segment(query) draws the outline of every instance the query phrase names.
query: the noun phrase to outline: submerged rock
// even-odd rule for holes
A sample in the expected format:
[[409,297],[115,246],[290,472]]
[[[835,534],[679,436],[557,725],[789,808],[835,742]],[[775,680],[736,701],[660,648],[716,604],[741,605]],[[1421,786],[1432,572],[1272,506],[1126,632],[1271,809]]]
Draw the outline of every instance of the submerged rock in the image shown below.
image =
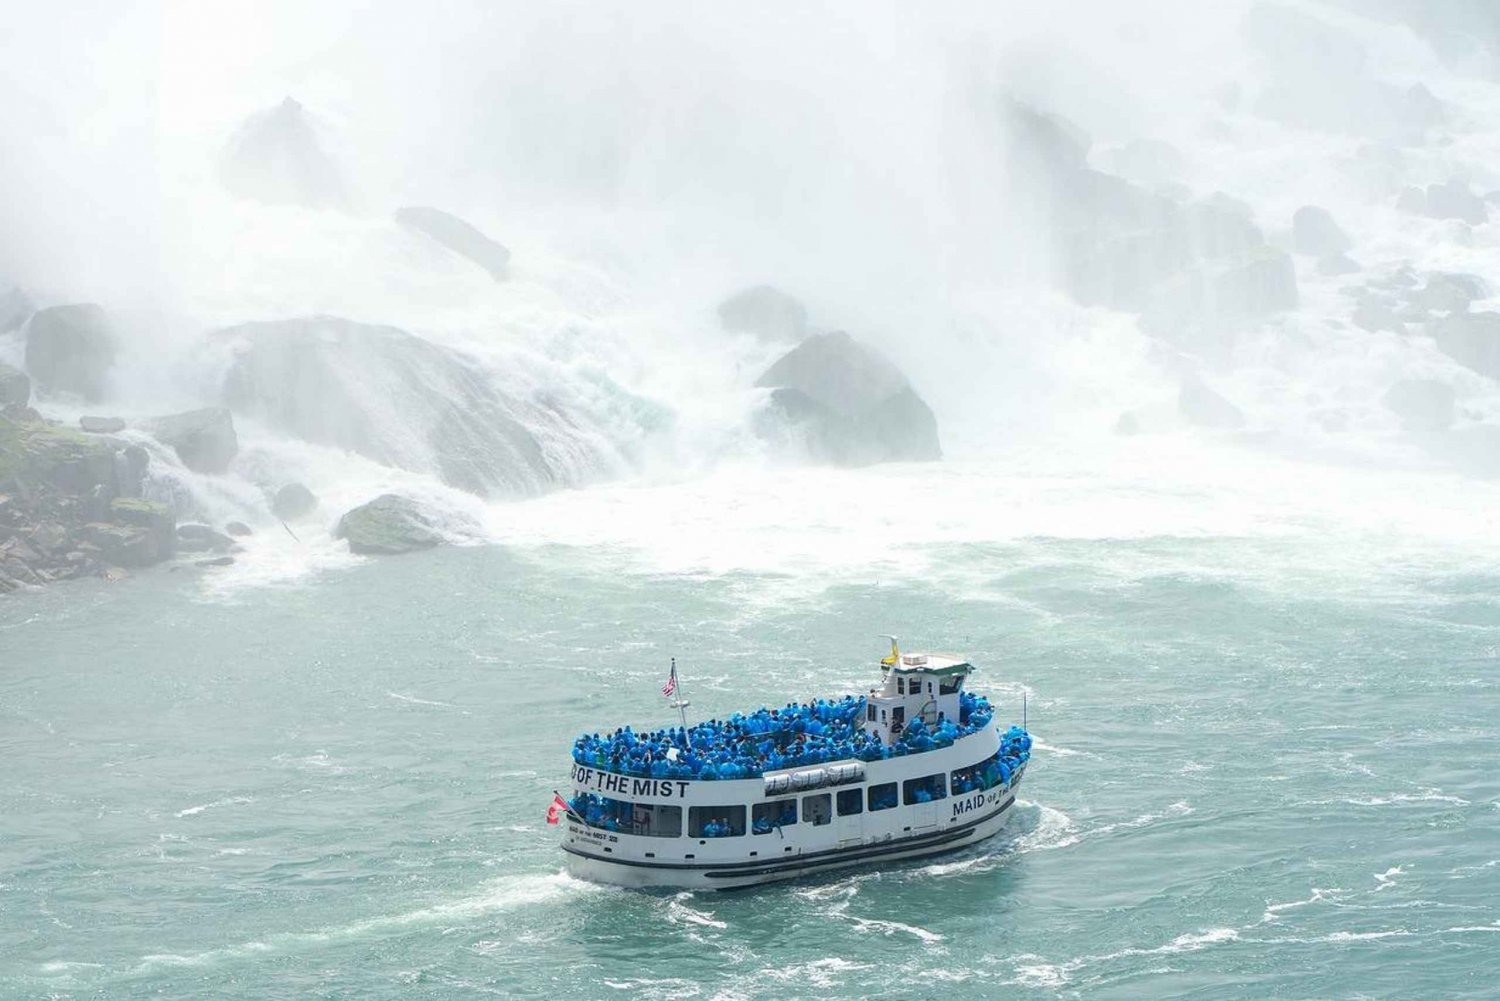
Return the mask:
[[421,233],[484,269],[497,281],[506,278],[510,253],[507,248],[493,240],[468,222],[454,215],[432,207],[403,207],[394,214],[398,223]]
[[186,467],[196,472],[214,474],[225,473],[238,452],[238,441],[230,412],[222,407],[212,407],[153,419],[143,424],[143,428],[163,443],[173,448]]
[[230,521],[225,524],[224,530],[229,536],[236,537],[246,537],[253,534],[252,529],[245,523],[238,521]]
[[322,148],[314,124],[302,105],[288,96],[280,105],[253,115],[241,126],[226,148],[220,163],[220,178],[227,189],[239,196],[271,204],[314,206],[333,204],[343,200],[343,188],[338,169]]
[[577,484],[612,464],[603,431],[559,400],[521,400],[496,388],[488,375],[470,358],[393,327],[366,325],[335,317],[322,317],[248,324],[223,331],[218,336],[229,341],[235,354],[224,384],[224,399],[236,411],[308,441],[343,448],[392,466],[439,475],[447,484],[486,496],[532,495],[557,486]]
[[799,340],[806,334],[807,314],[804,305],[794,297],[769,285],[758,285],[741,291],[723,301],[716,309],[722,328],[732,333],[748,333],[764,340]]
[[316,509],[319,501],[309,488],[300,483],[290,483],[281,487],[274,496],[271,503],[272,512],[279,520],[286,521],[296,520]]
[[861,465],[889,461],[920,461],[941,459],[935,416],[897,368],[884,357],[843,332],[812,335],[772,365],[755,385],[773,389],[770,404],[774,420],[769,428],[762,422],[762,435],[774,437],[775,424],[803,429],[812,457],[841,465]]
[[336,538],[347,540],[352,553],[384,555],[405,553],[433,547],[443,541],[429,516],[410,498],[392,494],[385,494],[347,512],[340,518],[334,533]]
[[1349,237],[1337,224],[1328,210],[1312,205],[1305,205],[1296,210],[1293,216],[1293,242],[1296,253],[1319,257],[1337,257],[1348,252],[1353,245]]
[[29,402],[31,386],[29,377],[23,372],[7,364],[0,363],[0,409],[10,406],[25,408]]
[[96,304],[74,304],[43,309],[32,315],[25,328],[26,345],[25,362],[28,371],[43,391],[72,393],[95,402],[104,395],[108,373],[115,358],[115,339],[104,310]]

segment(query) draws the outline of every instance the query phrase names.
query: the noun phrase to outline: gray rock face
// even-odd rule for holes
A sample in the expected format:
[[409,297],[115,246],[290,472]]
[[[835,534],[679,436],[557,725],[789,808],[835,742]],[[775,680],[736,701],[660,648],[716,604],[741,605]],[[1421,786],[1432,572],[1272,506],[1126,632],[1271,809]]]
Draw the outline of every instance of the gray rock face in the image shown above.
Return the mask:
[[9,406],[26,407],[29,402],[31,386],[29,377],[24,373],[4,363],[0,363],[0,409]]
[[1345,254],[1326,256],[1319,259],[1316,266],[1319,274],[1330,276],[1338,276],[1355,273],[1362,270],[1359,263]]
[[321,147],[314,124],[300,103],[288,96],[280,105],[252,116],[242,125],[225,150],[220,163],[220,179],[227,189],[238,196],[272,204],[315,206],[334,204],[343,201],[343,186],[337,168]]
[[26,343],[25,362],[28,370],[43,391],[74,393],[92,402],[104,396],[107,375],[115,356],[115,340],[104,311],[94,303],[51,307],[39,311],[30,318],[25,328]]
[[1320,257],[1335,257],[1347,253],[1353,246],[1352,242],[1325,208],[1308,205],[1298,208],[1293,216],[1293,242],[1296,253]]
[[317,498],[308,487],[300,483],[290,483],[281,487],[273,497],[271,505],[272,512],[280,521],[291,521],[302,517],[314,511],[318,504]]
[[1443,272],[1430,272],[1423,287],[1413,295],[1412,301],[1424,309],[1448,312],[1462,312],[1468,310],[1472,302],[1489,296],[1490,290],[1486,282],[1478,276],[1470,274]]
[[510,256],[508,249],[491,239],[471,224],[452,214],[430,207],[405,207],[396,211],[395,218],[398,223],[421,233],[484,269],[496,280],[503,280],[507,275]]
[[728,298],[718,306],[717,311],[722,327],[732,333],[748,333],[767,341],[799,340],[806,334],[807,314],[804,305],[794,297],[769,285],[760,285],[743,290]]
[[113,434],[125,430],[126,422],[121,418],[113,417],[83,416],[79,418],[79,426],[84,432],[100,434]]
[[1488,210],[1482,198],[1472,192],[1467,184],[1455,179],[1443,185],[1430,185],[1426,192],[1426,214],[1437,219],[1459,219],[1471,225],[1480,225],[1488,220]]
[[1383,397],[1384,404],[1399,416],[1408,431],[1441,431],[1451,426],[1455,418],[1455,390],[1448,384],[1437,380],[1423,379],[1405,379],[1393,384]]
[[1500,379],[1500,312],[1481,312],[1452,314],[1429,325],[1429,330],[1435,338],[1438,348],[1453,359],[1481,374]]
[[333,317],[245,324],[222,332],[236,353],[224,386],[224,399],[234,410],[308,441],[344,448],[385,464],[439,475],[446,483],[485,496],[531,495],[559,486],[576,484],[609,464],[602,437],[583,417],[558,405],[521,400],[497,390],[479,367],[466,357],[395,328],[365,325]]
[[1246,425],[1246,418],[1239,408],[1209,387],[1196,375],[1184,379],[1180,389],[1178,403],[1179,413],[1190,422],[1198,426],[1223,429],[1237,429]]
[[226,472],[238,451],[238,442],[230,411],[222,407],[212,407],[154,419],[144,424],[144,428],[164,444],[171,446],[185,465],[195,472],[216,474]]
[[756,384],[774,389],[771,399],[772,422],[761,426],[762,435],[773,437],[776,424],[802,429],[813,457],[840,465],[863,465],[887,461],[924,461],[942,458],[935,417],[897,368],[873,350],[854,341],[846,332],[813,335],[773,364]]
[[250,527],[244,523],[239,521],[230,521],[225,524],[225,532],[232,537],[244,537],[252,535],[253,533]]
[[347,540],[351,551],[358,554],[388,555],[404,553],[434,547],[442,541],[431,520],[410,498],[387,493],[351,510],[341,517],[335,529],[335,537]]

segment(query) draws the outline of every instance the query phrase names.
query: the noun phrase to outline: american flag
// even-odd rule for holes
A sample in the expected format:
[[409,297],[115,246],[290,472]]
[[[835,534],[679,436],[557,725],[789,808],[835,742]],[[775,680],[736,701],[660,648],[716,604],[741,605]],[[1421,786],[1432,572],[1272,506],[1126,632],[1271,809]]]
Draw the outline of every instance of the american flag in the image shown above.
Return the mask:
[[674,660],[667,680],[662,687],[662,693],[664,697],[671,697],[675,692],[677,688],[677,675]]

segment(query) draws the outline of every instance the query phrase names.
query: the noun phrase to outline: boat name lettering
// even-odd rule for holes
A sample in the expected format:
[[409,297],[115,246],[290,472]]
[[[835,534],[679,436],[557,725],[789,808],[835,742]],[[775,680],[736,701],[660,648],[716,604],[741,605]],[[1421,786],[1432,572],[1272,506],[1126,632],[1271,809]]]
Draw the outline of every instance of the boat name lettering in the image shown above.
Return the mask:
[[607,793],[615,793],[636,797],[681,798],[685,796],[689,783],[685,781],[651,778],[640,778],[615,774],[575,764],[572,771],[572,779],[575,787],[593,789]]
[[998,799],[997,791],[992,790],[988,793],[981,792],[953,802],[952,809],[952,817],[955,818],[984,806],[988,802],[992,802]]

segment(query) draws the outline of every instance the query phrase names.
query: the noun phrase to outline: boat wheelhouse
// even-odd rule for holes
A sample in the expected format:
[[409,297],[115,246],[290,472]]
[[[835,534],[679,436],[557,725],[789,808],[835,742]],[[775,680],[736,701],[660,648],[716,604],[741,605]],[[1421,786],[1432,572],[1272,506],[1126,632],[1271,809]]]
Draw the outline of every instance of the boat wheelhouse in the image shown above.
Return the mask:
[[820,700],[639,733],[625,727],[606,734],[584,734],[576,742],[562,846],[570,873],[582,878],[631,887],[731,888],[801,876],[862,863],[919,857],[975,844],[999,832],[1009,817],[1029,756],[1031,739],[1021,725],[1001,730],[989,701],[965,689],[974,667],[961,657],[936,654],[901,654],[893,640],[891,656],[882,659],[882,682],[864,695]]

